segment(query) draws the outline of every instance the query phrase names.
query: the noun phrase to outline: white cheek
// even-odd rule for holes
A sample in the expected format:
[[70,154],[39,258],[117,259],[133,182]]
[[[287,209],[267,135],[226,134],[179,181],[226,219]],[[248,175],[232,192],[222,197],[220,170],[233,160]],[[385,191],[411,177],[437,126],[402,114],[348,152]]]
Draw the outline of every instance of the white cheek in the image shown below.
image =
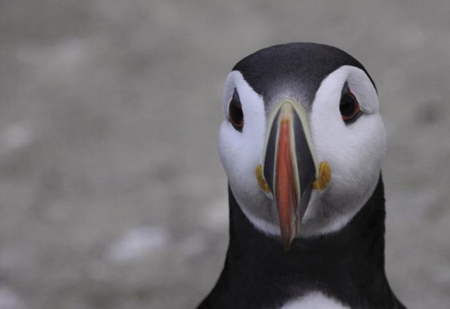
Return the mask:
[[261,150],[259,146],[257,140],[248,138],[242,133],[235,130],[228,122],[224,121],[221,125],[219,139],[219,151],[221,159],[228,176],[230,184],[235,191],[239,192],[241,196],[249,195],[253,195],[258,184],[256,180],[255,173],[256,167],[259,163],[259,156],[257,155]]
[[[370,197],[373,192],[378,181],[382,160],[386,151],[385,132],[382,120],[378,112],[378,102],[375,91],[366,74],[360,70],[355,68],[342,67],[330,75],[322,84],[316,96],[311,115],[310,123],[312,130],[313,141],[319,162],[326,161],[330,166],[332,174],[330,185],[321,193],[315,192],[305,215],[304,221],[308,227],[305,232],[311,234],[332,232],[340,229],[345,226]],[[339,103],[342,86],[347,79],[349,87],[357,96],[364,114],[354,123],[347,125],[343,122],[339,110]]]
[[333,192],[336,198],[334,203],[347,203],[351,201],[355,203],[361,203],[370,190],[376,185],[382,160],[385,152],[385,134],[381,119],[378,114],[363,116],[357,122],[347,127],[342,123],[329,123],[329,126],[322,129],[315,136],[315,143],[318,160],[328,162],[332,171],[332,180],[330,188]]
[[228,176],[228,180],[232,191],[242,210],[254,225],[261,230],[266,231],[273,232],[279,229],[271,224],[271,217],[272,201],[268,199],[258,184],[256,176],[256,167],[261,164],[264,151],[264,145],[266,122],[264,103],[262,99],[245,81],[239,72],[232,72],[227,79],[224,96],[224,112],[227,112],[228,101],[235,88],[239,94],[244,114],[244,126],[242,132],[236,131],[226,118],[221,125],[219,135],[219,152],[222,163]]

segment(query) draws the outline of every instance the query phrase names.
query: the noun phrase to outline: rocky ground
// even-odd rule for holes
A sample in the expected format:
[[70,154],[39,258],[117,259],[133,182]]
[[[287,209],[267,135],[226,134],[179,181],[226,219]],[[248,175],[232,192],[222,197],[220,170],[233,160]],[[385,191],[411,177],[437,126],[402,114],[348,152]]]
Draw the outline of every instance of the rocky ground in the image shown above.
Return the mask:
[[388,153],[384,168],[388,210],[386,262],[388,276],[396,293],[411,308],[450,308],[450,172],[450,86],[450,6],[447,1],[286,1],[249,1],[87,0],[13,0],[0,3],[0,309],[88,309],[193,308],[212,286],[222,266],[227,240],[227,210],[226,179],[216,152],[217,131],[221,120],[221,92],[225,77],[239,59],[260,48],[290,41],[314,41],[337,46],[351,53],[366,66],[378,86],[381,108],[388,134]]

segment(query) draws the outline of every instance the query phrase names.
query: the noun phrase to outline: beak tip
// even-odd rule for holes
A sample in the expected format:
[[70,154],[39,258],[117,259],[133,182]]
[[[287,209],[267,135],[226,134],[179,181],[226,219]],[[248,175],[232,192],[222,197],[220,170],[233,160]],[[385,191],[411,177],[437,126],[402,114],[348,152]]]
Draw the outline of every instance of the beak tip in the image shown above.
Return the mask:
[[290,250],[292,243],[297,235],[298,235],[298,228],[293,227],[292,229],[285,230],[285,233],[281,232],[281,239],[284,250],[285,252],[290,251]]

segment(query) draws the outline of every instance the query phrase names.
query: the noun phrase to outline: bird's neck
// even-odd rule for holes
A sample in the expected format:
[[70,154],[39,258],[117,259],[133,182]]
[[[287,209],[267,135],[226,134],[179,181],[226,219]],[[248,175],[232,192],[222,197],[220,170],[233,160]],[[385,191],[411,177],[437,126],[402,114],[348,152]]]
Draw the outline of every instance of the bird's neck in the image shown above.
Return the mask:
[[247,298],[248,302],[266,304],[271,302],[275,308],[284,300],[316,290],[326,293],[352,306],[364,307],[365,302],[377,303],[378,299],[370,299],[375,295],[384,301],[378,304],[385,308],[390,308],[395,299],[385,278],[384,263],[385,201],[381,175],[378,184],[373,194],[364,206],[344,228],[337,232],[313,238],[301,239],[297,238],[293,241],[290,251],[284,251],[280,239],[266,235],[255,228],[243,213],[231,191],[229,189],[230,217],[230,241],[224,269],[213,293],[224,295],[229,299],[241,300]]
[[268,235],[256,229],[242,211],[230,189],[229,190],[230,218],[230,239],[228,255],[243,264],[248,263],[254,264],[256,260],[263,262],[280,260],[287,261],[299,261],[291,265],[286,265],[290,272],[297,264],[310,258],[316,263],[320,262],[322,258],[327,262],[334,264],[340,259],[362,254],[370,256],[370,262],[378,264],[384,270],[384,244],[385,222],[385,204],[383,183],[381,176],[372,195],[366,203],[350,222],[343,228],[337,232],[309,238],[295,238],[289,251],[284,251],[280,238]]

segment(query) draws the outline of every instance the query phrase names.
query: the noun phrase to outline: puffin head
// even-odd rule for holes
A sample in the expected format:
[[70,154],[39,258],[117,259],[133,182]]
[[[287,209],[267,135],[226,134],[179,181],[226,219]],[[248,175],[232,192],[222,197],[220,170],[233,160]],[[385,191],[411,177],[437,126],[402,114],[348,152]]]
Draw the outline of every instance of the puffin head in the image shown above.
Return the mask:
[[344,227],[370,198],[379,180],[382,160],[385,154],[386,146],[384,126],[380,115],[377,92],[373,82],[363,66],[350,55],[334,47],[310,43],[293,43],[266,48],[250,55],[237,63],[226,79],[223,97],[223,122],[220,127],[219,142],[220,157],[227,174],[231,190],[242,211],[255,227],[266,234],[280,238],[287,251],[294,238],[310,237],[335,232]]

